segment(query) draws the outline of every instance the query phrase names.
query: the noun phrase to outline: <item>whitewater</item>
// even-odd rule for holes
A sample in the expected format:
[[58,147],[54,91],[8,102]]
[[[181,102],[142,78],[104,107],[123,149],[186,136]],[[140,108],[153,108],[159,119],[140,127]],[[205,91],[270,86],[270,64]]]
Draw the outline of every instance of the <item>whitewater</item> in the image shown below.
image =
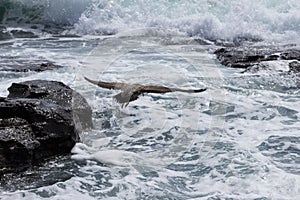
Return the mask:
[[[274,61],[267,63],[274,71],[262,71],[255,73],[242,73],[243,69],[225,67],[217,60],[214,51],[225,46],[262,46],[269,48],[288,46],[299,48],[300,24],[300,2],[296,0],[218,0],[149,0],[0,0],[0,96],[6,96],[8,87],[14,82],[38,79],[61,81],[84,96],[93,110],[93,128],[81,134],[81,142],[76,144],[69,155],[61,156],[48,161],[43,165],[12,176],[1,183],[0,199],[137,199],[262,199],[275,199],[298,200],[300,195],[300,106],[299,75],[282,76],[275,71],[284,72],[288,70],[286,61]],[[207,88],[206,92],[195,94],[174,93],[166,94],[146,94],[123,108],[112,98],[118,91],[101,89],[84,80],[84,76],[96,80],[170,86],[187,89],[196,88]],[[14,65],[19,66],[45,62],[48,61],[65,67],[43,72],[28,72],[24,73],[2,70]]]

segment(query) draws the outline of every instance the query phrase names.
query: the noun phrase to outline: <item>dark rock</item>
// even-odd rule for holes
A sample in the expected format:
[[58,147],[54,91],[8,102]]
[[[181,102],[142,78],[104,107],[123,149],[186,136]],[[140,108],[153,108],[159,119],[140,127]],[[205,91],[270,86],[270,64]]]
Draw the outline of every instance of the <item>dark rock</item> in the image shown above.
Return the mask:
[[276,52],[272,50],[268,49],[250,48],[245,47],[243,48],[222,48],[215,51],[217,58],[221,63],[222,64],[228,67],[239,68],[246,68],[250,66],[252,66],[260,62],[265,61],[276,60],[280,57],[274,53],[276,53]]
[[[6,40],[14,38],[37,38],[39,37],[32,32],[30,31],[20,30],[16,30],[18,29],[9,31],[5,28],[7,27],[1,27],[0,25],[0,40]],[[0,8],[1,10],[1,6]]]
[[59,69],[57,68],[62,68],[63,66],[55,64],[51,62],[44,62],[40,64],[22,63],[16,64],[12,64],[14,65],[9,64],[2,66],[2,70],[1,68],[0,71],[17,72],[31,72],[29,71],[42,72],[48,70]]
[[290,49],[285,51],[284,51],[280,53],[280,58],[284,60],[296,60],[300,61],[300,50],[296,49]]
[[29,31],[21,30],[14,30],[10,31],[10,32],[14,38],[38,38],[38,36],[33,33]]
[[248,73],[257,73],[261,71],[272,71],[268,65],[265,65],[261,63],[257,64],[256,64],[252,66],[247,67],[245,71],[241,72],[243,73],[247,72]]
[[[296,60],[300,61],[300,50],[296,49],[287,49],[283,48],[281,49],[277,48],[257,47],[231,47],[229,48],[221,48],[215,51],[217,58],[222,64],[228,67],[239,68],[243,68],[248,70],[246,71],[257,71],[256,69],[252,70],[253,67],[264,66],[261,62],[267,61],[282,60]],[[292,71],[296,71],[295,70],[292,65]]]
[[9,94],[7,98],[0,98],[0,178],[4,173],[21,171],[50,157],[68,153],[79,139],[78,133],[87,128],[92,126],[91,116],[92,112],[90,107],[82,96],[67,86],[60,82],[52,81],[35,80],[19,83],[13,83],[9,89]]
[[289,72],[296,73],[300,73],[300,63],[296,61],[292,61],[294,62],[289,63]]
[[3,175],[0,179],[0,190],[5,191],[13,192],[17,190],[27,190],[34,189],[47,186],[52,185],[59,182],[64,182],[68,180],[75,175],[79,168],[78,163],[74,164],[74,160],[72,159],[70,155],[61,155],[63,156],[58,156],[52,159],[50,159],[39,165],[34,166],[27,170],[21,172],[15,173],[8,173]]

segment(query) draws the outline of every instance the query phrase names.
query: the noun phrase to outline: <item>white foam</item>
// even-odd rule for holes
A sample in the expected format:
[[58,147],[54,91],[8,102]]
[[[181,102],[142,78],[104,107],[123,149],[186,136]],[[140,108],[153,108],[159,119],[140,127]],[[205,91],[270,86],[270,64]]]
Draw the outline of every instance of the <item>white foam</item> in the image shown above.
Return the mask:
[[137,154],[132,152],[116,150],[105,150],[101,151],[98,151],[92,154],[94,159],[95,159],[100,162],[106,164],[121,166],[127,166],[135,164],[140,160],[142,160],[142,158]]
[[179,1],[173,2],[162,0],[158,1],[131,3],[128,1],[94,1],[93,6],[83,13],[79,21],[75,26],[75,30],[79,33],[84,34],[101,34],[127,31],[131,29],[144,28],[150,27],[155,28],[160,28],[163,30],[176,30],[191,35],[211,39],[233,39],[240,36],[243,37],[262,38],[268,40],[277,40],[275,41],[295,39],[299,34],[299,26],[297,25],[300,21],[299,4],[296,0],[289,1],[289,6],[285,3],[268,1],[263,2],[257,0],[256,2],[244,0],[240,1],[218,2],[220,1]]
[[[299,27],[300,17],[299,10],[300,6],[298,0],[280,1],[273,1],[269,0],[265,1],[256,0],[252,1],[242,0],[226,1],[188,0],[170,1],[166,0],[154,1],[137,1],[134,3],[129,0],[120,1],[98,0],[55,0],[51,1],[47,0],[17,0],[23,7],[17,6],[8,13],[10,18],[15,17],[27,21],[33,20],[32,23],[39,23],[43,24],[52,23],[63,26],[67,25],[75,26],[71,33],[86,35],[101,35],[114,34],[120,32],[127,32],[132,29],[155,28],[162,30],[180,32],[192,36],[215,40],[219,39],[232,40],[238,37],[255,39],[260,38],[270,42],[299,42]],[[31,19],[32,12],[36,12],[36,17]],[[26,10],[33,10],[27,13]]]
[[137,154],[132,152],[120,150],[112,150],[114,149],[108,150],[97,150],[87,146],[86,145],[81,143],[77,143],[72,150],[72,153],[76,155],[72,155],[72,158],[76,160],[95,160],[100,162],[103,164],[118,166],[127,166],[134,165],[140,163],[144,159]]
[[[257,147],[273,135],[280,136],[299,136],[299,126],[297,118],[290,119],[288,115],[276,109],[281,106],[295,111],[295,115],[299,118],[300,108],[299,93],[292,94],[280,93],[264,87],[274,85],[297,87],[296,79],[291,83],[279,76],[271,77],[242,77],[225,68],[226,76],[219,70],[220,66],[215,64],[214,56],[207,53],[207,49],[198,45],[186,45],[164,46],[143,38],[127,38],[121,34],[116,37],[99,40],[100,45],[91,56],[98,59],[93,62],[87,58],[91,65],[78,65],[79,60],[84,57],[82,47],[74,48],[78,43],[72,42],[67,52],[64,45],[62,49],[56,47],[68,42],[63,40],[58,43],[49,41],[37,43],[48,47],[40,49],[40,45],[15,47],[12,52],[2,48],[3,55],[17,54],[23,57],[43,57],[56,60],[60,63],[70,63],[78,69],[76,83],[72,83],[74,75],[71,68],[64,68],[65,72],[50,71],[35,73],[11,80],[3,79],[1,86],[1,95],[11,82],[21,81],[39,78],[61,80],[71,84],[86,97],[93,109],[94,121],[101,121],[95,124],[95,129],[85,133],[84,140],[88,145],[79,142],[72,150],[74,162],[70,171],[73,177],[69,180],[29,191],[20,191],[11,194],[1,193],[2,199],[42,199],[41,195],[46,195],[50,199],[91,199],[100,198],[139,199],[148,195],[155,198],[193,199],[222,198],[245,198],[296,199],[299,195],[299,176],[284,170],[288,165],[276,165],[270,156],[264,154]],[[191,94],[146,95],[123,109],[113,104],[111,97],[116,91],[109,91],[95,87],[83,80],[82,75],[114,81],[125,81],[168,84],[178,87],[210,86],[206,92],[197,95]],[[208,113],[212,101],[222,112]],[[226,107],[233,107],[232,111],[226,113]],[[281,65],[280,61],[278,70],[284,70]],[[290,124],[283,124],[287,120],[291,120]],[[102,122],[110,124],[102,127]],[[86,41],[87,45],[94,42]],[[76,160],[87,161],[82,163]]]

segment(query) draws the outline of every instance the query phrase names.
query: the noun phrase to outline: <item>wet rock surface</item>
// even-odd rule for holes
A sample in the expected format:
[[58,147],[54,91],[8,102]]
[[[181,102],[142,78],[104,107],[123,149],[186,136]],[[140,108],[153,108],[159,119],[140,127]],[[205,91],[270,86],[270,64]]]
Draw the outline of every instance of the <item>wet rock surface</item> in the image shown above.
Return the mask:
[[289,47],[276,48],[274,47],[249,47],[243,46],[245,47],[235,47],[221,48],[215,51],[217,58],[221,63],[223,65],[228,67],[237,68],[242,68],[248,71],[256,72],[260,68],[266,68],[266,65],[262,64],[262,63],[270,61],[287,61],[289,68],[289,72],[297,73],[300,72],[299,68],[300,64],[300,49]]
[[[55,64],[51,62],[44,60],[46,61],[36,61],[35,63],[23,62],[23,60],[18,58],[19,57],[0,57],[0,60],[1,58],[3,64],[1,65],[0,66],[0,72],[40,72],[62,68],[63,66]],[[4,63],[7,61],[7,64]],[[39,64],[36,63],[41,63]]]
[[[7,30],[6,27],[0,26],[0,41],[3,40],[7,40],[17,38],[37,38],[39,37],[32,32],[26,30],[18,29]],[[0,9],[1,11],[1,6]],[[0,17],[1,19],[1,15]]]
[[53,159],[45,161],[45,162],[35,166],[25,171],[20,172],[16,173],[8,173],[1,177],[0,182],[0,189],[7,191],[28,190],[50,185],[54,184],[58,182],[63,182],[75,176],[78,171],[78,169],[69,155],[61,155]]
[[79,133],[83,130],[91,127],[92,123],[91,119],[92,111],[85,99],[81,95],[62,83],[54,81],[35,80],[18,83],[14,83],[8,88],[9,92],[9,96],[0,98],[0,177],[4,174],[10,172],[18,172],[29,168],[51,157],[68,153],[79,139]]

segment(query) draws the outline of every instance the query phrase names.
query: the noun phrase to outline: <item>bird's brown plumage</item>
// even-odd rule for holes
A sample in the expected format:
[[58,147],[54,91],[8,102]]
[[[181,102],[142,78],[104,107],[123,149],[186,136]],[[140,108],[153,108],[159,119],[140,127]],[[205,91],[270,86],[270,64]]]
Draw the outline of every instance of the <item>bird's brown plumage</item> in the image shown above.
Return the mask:
[[108,89],[121,90],[122,92],[114,96],[115,100],[119,103],[126,106],[132,101],[138,99],[139,95],[146,93],[162,93],[160,94],[171,92],[180,92],[193,93],[197,93],[202,92],[206,90],[206,88],[202,89],[190,90],[181,89],[177,88],[171,88],[163,86],[149,86],[138,84],[131,84],[115,82],[111,82],[95,81],[88,78],[84,77],[87,81],[100,87]]

